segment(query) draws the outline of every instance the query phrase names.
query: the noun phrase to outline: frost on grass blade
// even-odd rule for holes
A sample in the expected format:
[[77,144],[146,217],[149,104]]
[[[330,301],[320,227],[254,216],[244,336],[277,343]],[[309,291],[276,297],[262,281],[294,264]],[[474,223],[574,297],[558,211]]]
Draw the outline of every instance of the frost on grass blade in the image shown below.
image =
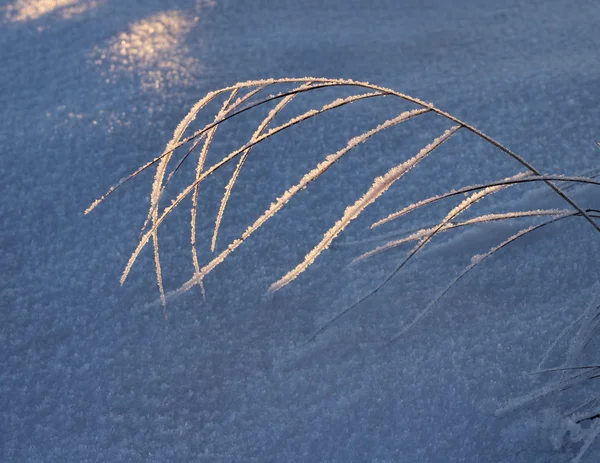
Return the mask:
[[[271,285],[269,291],[275,292],[296,278],[311,265],[319,254],[328,248],[335,237],[349,225],[364,209],[378,198],[394,183],[458,131],[461,127],[455,126],[447,131],[442,135],[424,148],[415,156],[407,161],[391,169],[383,176],[375,179],[370,189],[358,200],[351,206],[347,208],[342,218],[326,232],[320,243],[315,246],[305,257],[304,261],[298,265],[279,280]],[[408,115],[403,118],[401,114],[397,120],[388,121],[372,131],[374,133],[396,124],[406,119]],[[367,140],[364,136],[350,141],[349,146],[354,146]]]
[[168,143],[165,150],[168,154],[162,158],[159,162],[155,176],[150,197],[149,215],[154,229],[152,236],[154,247],[155,270],[161,299],[163,306],[166,306],[165,294],[163,285],[159,251],[158,232],[154,226],[158,219],[158,204],[162,190],[162,186],[167,166],[173,154],[175,147],[180,140],[187,128],[197,116],[198,112],[220,93],[218,92],[211,92],[206,96],[195,104],[189,112],[179,124],[175,130],[172,138]]
[[[192,261],[195,271],[199,272],[199,264],[196,247],[196,228],[197,206],[199,189],[199,185],[196,185],[192,195],[192,203],[190,229],[191,229],[191,243]],[[253,91],[248,92],[243,98],[239,98],[232,106],[231,102],[238,92],[239,88],[232,90],[229,96],[223,104],[220,110],[215,117],[215,121],[217,121],[236,108],[240,104],[250,98],[264,87],[261,86]],[[201,175],[208,151],[210,145],[217,129],[219,125],[215,125],[206,135],[204,144],[198,159],[196,166],[196,179]],[[199,138],[193,145],[177,167],[169,176],[168,182],[172,177],[177,169],[189,154],[194,150],[201,139]],[[202,282],[198,282],[204,299],[205,296],[205,290]]]
[[[455,195],[472,191],[482,190],[487,188],[502,187],[507,187],[513,185],[513,181],[516,180],[525,178],[530,174],[526,172],[522,172],[513,176],[505,178],[504,180],[498,183],[492,183],[485,185],[475,185],[467,187],[457,191],[454,190],[444,194],[431,197],[412,204],[375,222],[371,226],[372,229],[382,225],[423,207]],[[497,189],[491,190],[491,192],[500,191]]]
[[[437,148],[450,139],[461,127],[456,125],[450,129],[446,130],[442,135],[426,146],[416,155],[407,161],[391,169],[382,177],[376,179],[369,191],[351,207],[347,209],[343,217],[325,235],[322,241],[305,258],[304,262],[300,264],[272,286],[282,283],[286,284],[298,276],[305,268],[304,266],[310,265],[316,256],[329,245],[332,239],[352,220],[366,207],[374,201],[384,192],[388,189],[391,184],[400,178]],[[373,290],[339,313],[322,326],[310,337],[309,341],[313,340],[333,323],[381,289],[392,277],[410,258],[410,255],[395,271]],[[279,289],[279,285],[274,289]]]
[[[511,212],[492,214],[488,214],[460,222],[448,222],[437,232],[443,232],[462,227],[496,221],[503,221],[518,218],[545,216],[554,216],[569,213],[569,210],[559,209],[550,209],[546,210],[538,210]],[[351,263],[356,263],[385,251],[393,248],[408,242],[419,240],[434,232],[437,226],[430,226],[415,231],[403,238],[391,241],[362,254],[354,259]]]
[[[238,177],[242,167],[252,148],[251,146],[242,153],[235,170],[225,189],[225,190],[218,213],[211,243],[211,252],[215,251],[217,236],[227,203],[230,197],[234,185]],[[266,128],[270,124],[277,114],[283,110],[298,94],[291,94],[282,99],[269,113],[265,119],[261,122],[248,143],[254,143]],[[297,88],[300,89],[309,88],[313,82],[308,82]]]
[[313,169],[303,176],[300,181],[289,189],[281,196],[251,225],[247,229],[240,238],[235,240],[223,251],[210,262],[200,270],[200,272],[178,289],[174,294],[180,294],[193,286],[194,282],[202,279],[217,266],[224,261],[226,257],[241,245],[246,239],[279,211],[292,197],[305,188],[324,173],[335,163],[355,147],[365,142],[375,134],[400,123],[421,115],[428,111],[428,109],[418,109],[420,110],[407,111],[392,119],[387,121],[382,124],[358,137],[351,139],[346,146],[335,153],[329,155]]
[[[272,129],[267,133],[262,135],[253,141],[232,152],[221,160],[212,166],[201,175],[197,177],[194,182],[183,190],[169,206],[165,208],[161,216],[152,221],[153,224],[152,229],[141,237],[136,248],[130,258],[121,277],[121,285],[125,281],[134,263],[142,250],[148,242],[150,238],[154,236],[156,230],[170,212],[184,199],[206,178],[218,169],[248,149],[268,138],[288,128],[305,120],[327,111],[361,99],[384,95],[380,92],[375,92],[351,97],[350,99],[339,100],[334,104],[328,104],[320,110],[311,110],[279,126]],[[429,111],[431,109],[426,109],[414,110],[410,112],[408,119]],[[165,153],[169,154],[184,142],[194,139],[194,135],[180,142]],[[210,130],[218,124],[214,123],[205,127],[202,131]],[[153,213],[158,207],[158,202],[150,207]],[[195,278],[203,278],[196,274]],[[231,244],[227,249],[231,249]]]

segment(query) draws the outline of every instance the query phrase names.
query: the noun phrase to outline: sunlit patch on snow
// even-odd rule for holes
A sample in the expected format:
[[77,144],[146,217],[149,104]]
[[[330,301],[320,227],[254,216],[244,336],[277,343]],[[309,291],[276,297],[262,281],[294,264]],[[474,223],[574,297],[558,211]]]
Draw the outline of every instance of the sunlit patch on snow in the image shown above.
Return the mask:
[[191,52],[185,44],[185,37],[199,19],[177,10],[173,10],[156,14],[150,17],[131,24],[128,30],[111,39],[106,46],[95,48],[92,55],[95,63],[104,68],[103,73],[108,82],[123,74],[140,77],[143,89],[160,89],[167,84],[185,84],[191,82],[201,71],[201,63]]
[[57,13],[65,19],[70,19],[87,11],[98,6],[100,0],[17,0],[5,7],[5,19],[11,22],[22,22],[36,20],[47,14],[53,13]]

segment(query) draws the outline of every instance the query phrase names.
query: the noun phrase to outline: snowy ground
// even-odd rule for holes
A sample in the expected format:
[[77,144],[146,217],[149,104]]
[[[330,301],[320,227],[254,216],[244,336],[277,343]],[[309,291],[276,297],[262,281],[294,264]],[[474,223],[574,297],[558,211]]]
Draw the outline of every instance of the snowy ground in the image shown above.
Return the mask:
[[[369,186],[372,178],[412,155],[449,125],[430,115],[372,139],[301,194],[206,279],[207,302],[196,289],[168,303],[167,314],[152,304],[158,297],[150,249],[145,250],[122,289],[118,282],[146,215],[152,174],[144,174],[85,217],[83,211],[112,184],[161,152],[181,117],[208,91],[243,80],[287,76],[327,76],[370,81],[430,101],[490,134],[545,172],[573,174],[598,166],[598,149],[593,140],[600,138],[600,8],[595,0],[504,1],[278,0],[253,1],[211,0],[0,0],[0,134],[2,182],[0,186],[0,460],[5,462],[122,461],[283,462],[287,461],[470,462],[570,462],[582,446],[563,414],[594,395],[593,384],[496,416],[497,409],[547,383],[549,376],[531,375],[558,334],[598,295],[598,235],[580,218],[549,226],[507,247],[464,278],[413,328],[391,345],[385,343],[418,313],[475,255],[499,243],[526,223],[494,223],[448,233],[430,246],[379,292],[308,343],[312,333],[379,282],[410,248],[406,246],[350,267],[347,263],[372,245],[350,243],[375,236],[367,225],[383,215],[424,197],[475,182],[505,177],[520,168],[466,133],[456,136],[364,213],[304,275],[272,296],[267,287],[298,263],[325,232]],[[253,151],[228,208],[218,246],[222,249],[306,171],[354,136],[409,107],[388,99],[358,103],[273,139]],[[161,231],[165,287],[175,289],[191,275],[187,205]],[[503,192],[487,204],[500,210],[564,206],[538,185]],[[227,175],[218,175],[205,188],[199,239],[208,238]],[[248,128],[260,121],[258,112],[234,124],[213,147],[217,153],[244,142]],[[386,226],[382,233],[411,229],[442,217],[445,209],[427,209]],[[593,190],[583,187],[572,191],[585,207],[595,207]],[[334,91],[304,99],[297,108],[320,107]],[[600,441],[594,442],[582,461],[599,461]],[[559,363],[560,343],[547,365]],[[202,259],[211,256],[202,240]]]

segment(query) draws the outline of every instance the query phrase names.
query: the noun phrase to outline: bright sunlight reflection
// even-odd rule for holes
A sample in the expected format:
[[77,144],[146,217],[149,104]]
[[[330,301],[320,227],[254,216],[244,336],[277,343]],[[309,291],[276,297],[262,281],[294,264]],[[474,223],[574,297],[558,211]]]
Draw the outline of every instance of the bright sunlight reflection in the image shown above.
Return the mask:
[[53,12],[58,12],[64,19],[69,19],[86,11],[97,6],[99,2],[96,0],[85,1],[79,0],[17,0],[5,7],[5,18],[10,22],[22,22],[36,20],[43,16]]
[[150,17],[131,24],[128,30],[109,40],[106,46],[96,48],[92,55],[97,65],[109,64],[108,69],[103,72],[109,82],[116,76],[123,73],[139,76],[145,89],[160,89],[166,84],[178,83],[183,84],[192,80],[202,69],[199,60],[192,55],[185,43],[184,37],[192,28],[199,18],[192,15],[187,15],[177,9],[156,14]]

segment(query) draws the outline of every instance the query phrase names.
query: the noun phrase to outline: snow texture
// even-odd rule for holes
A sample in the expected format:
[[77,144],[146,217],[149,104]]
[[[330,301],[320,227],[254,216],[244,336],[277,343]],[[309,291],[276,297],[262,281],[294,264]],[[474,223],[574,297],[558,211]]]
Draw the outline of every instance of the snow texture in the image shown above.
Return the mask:
[[[600,131],[600,9],[596,0],[494,1],[289,0],[233,1],[4,0],[0,2],[0,138],[3,181],[0,185],[0,462],[154,461],[245,462],[597,462],[600,458],[598,327],[599,233],[541,181],[525,182],[483,197],[456,195],[415,210],[410,205],[468,185],[482,185],[523,172],[523,166],[463,129],[399,178],[394,171],[453,125],[430,111],[360,141],[359,136],[428,101],[488,134],[544,172],[572,177],[597,175]],[[324,82],[316,77],[294,82],[283,78],[305,76],[352,79],[381,85],[380,90],[338,85],[279,99],[220,123],[217,129],[193,140],[200,148],[183,162],[184,147],[158,159],[162,153],[248,102],[243,96],[259,87],[254,99]],[[340,217],[345,217],[304,272],[273,295],[267,289],[306,257]],[[597,186],[552,179],[584,208],[597,209]],[[419,241],[432,240],[377,293],[318,331],[387,277]],[[241,242],[236,242],[282,193],[297,185],[296,194]],[[84,211],[115,182],[154,160],[149,172],[142,172],[85,215]],[[352,149],[308,184],[298,182],[328,156],[352,145]],[[127,263],[140,238],[160,243],[161,257],[142,245],[135,266]],[[391,238],[398,243],[350,266],[350,262]],[[154,269],[159,269],[159,286],[178,293],[162,309]],[[409,213],[371,229],[382,217],[401,209]],[[387,95],[388,88],[413,96],[415,104]],[[196,210],[194,243],[190,243],[190,209]],[[124,267],[128,281],[118,286]]]

